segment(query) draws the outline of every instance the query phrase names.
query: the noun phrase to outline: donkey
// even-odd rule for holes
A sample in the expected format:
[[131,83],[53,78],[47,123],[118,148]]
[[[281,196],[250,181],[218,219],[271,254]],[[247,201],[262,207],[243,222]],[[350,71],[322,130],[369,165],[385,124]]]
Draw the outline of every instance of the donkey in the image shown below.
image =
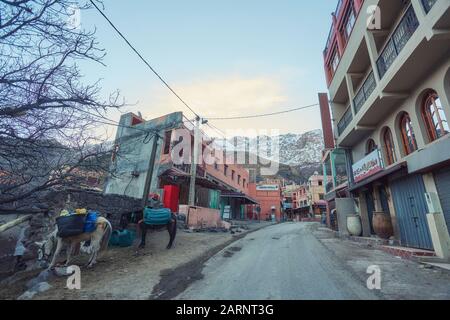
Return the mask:
[[172,214],[171,218],[168,223],[169,224],[163,225],[149,225],[144,223],[144,220],[139,221],[138,225],[141,231],[141,242],[139,248],[140,249],[141,249],[145,248],[147,231],[148,229],[153,230],[158,230],[166,227],[168,231],[170,236],[170,240],[168,245],[167,248],[168,250],[172,248],[173,246],[174,241],[176,237],[177,229],[177,218],[175,214]]
[[[81,247],[81,251],[91,255],[87,265],[88,268],[92,268],[96,263],[97,256],[99,252],[107,249],[112,233],[112,225],[108,220],[102,217],[98,217],[96,224],[96,230],[91,233],[85,233],[75,236],[64,238],[57,237],[58,229],[50,234],[47,240],[40,242],[36,242],[39,248],[38,251],[38,260],[48,262],[53,252],[53,257],[49,267],[50,271],[54,269],[59,255],[64,245],[68,245],[67,256],[65,266],[70,266],[71,259],[75,248],[79,247],[84,242],[90,242],[90,246],[87,248]],[[54,250],[56,245],[56,250]]]

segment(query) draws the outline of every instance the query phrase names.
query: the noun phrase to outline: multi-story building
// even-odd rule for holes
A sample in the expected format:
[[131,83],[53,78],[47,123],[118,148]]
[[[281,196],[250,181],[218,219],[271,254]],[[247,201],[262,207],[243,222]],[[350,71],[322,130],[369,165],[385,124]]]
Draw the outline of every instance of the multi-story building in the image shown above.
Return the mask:
[[251,183],[249,191],[251,197],[259,203],[260,211],[259,220],[272,220],[272,215],[274,215],[275,220],[279,222],[283,221],[283,196],[281,182],[280,180],[267,180],[260,183]]
[[305,215],[309,214],[310,205],[309,198],[310,198],[309,193],[308,186],[305,184],[300,186],[298,190],[296,192],[296,208],[300,215]]
[[404,246],[426,249],[433,249],[430,227],[427,217],[431,207],[442,214],[438,220],[450,225],[450,140],[448,120],[450,117],[450,0],[340,0],[333,16],[332,27],[324,53],[325,67],[334,122],[334,129],[337,149],[331,150],[340,156],[341,173],[347,173],[348,177],[337,176],[336,170],[331,168],[334,181],[327,182],[327,193],[336,193],[342,188],[347,188],[348,194],[355,198],[363,223],[364,235],[369,236],[374,233],[372,219],[375,212],[383,212],[391,216],[394,227],[395,238]]
[[[194,146],[194,126],[184,117],[182,113],[178,112],[160,118],[147,121],[132,113],[126,114],[121,117],[120,126],[117,133],[111,168],[112,173],[108,179],[105,193],[120,194],[145,200],[150,192],[157,192],[162,193],[166,205],[176,212],[179,205],[188,205],[191,170],[191,162]],[[197,167],[195,194],[195,205],[201,207],[215,209],[224,211],[227,206],[228,219],[238,219],[245,218],[245,206],[257,203],[249,198],[249,172],[241,165],[235,164],[233,160],[234,153],[227,154],[225,150],[214,147],[211,140],[202,132],[202,140],[199,144],[200,156],[196,163]],[[187,143],[187,147],[179,147]]]
[[309,208],[310,206],[310,212],[312,216],[320,217],[326,213],[326,205],[325,197],[324,176],[320,175],[317,171],[314,175],[309,178],[307,187],[308,195],[307,193]]

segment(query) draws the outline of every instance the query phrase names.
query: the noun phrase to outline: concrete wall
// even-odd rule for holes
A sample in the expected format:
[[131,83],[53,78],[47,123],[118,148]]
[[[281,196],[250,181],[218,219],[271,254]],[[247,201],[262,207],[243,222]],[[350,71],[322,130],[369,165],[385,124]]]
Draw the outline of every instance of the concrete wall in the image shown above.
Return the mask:
[[354,199],[352,198],[338,198],[334,201],[336,201],[336,207],[338,224],[339,230],[341,235],[349,235],[349,233],[347,227],[347,216],[356,214]]
[[[148,174],[150,167],[150,161],[155,138],[148,136],[148,131],[155,131],[159,132],[160,136],[164,138],[164,132],[168,129],[174,128],[181,125],[183,120],[182,112],[178,112],[156,119],[132,126],[132,122],[135,116],[130,113],[121,117],[120,123],[123,127],[119,127],[116,136],[116,143],[119,147],[115,162],[111,163],[111,169],[113,173],[107,180],[105,191],[106,194],[118,194],[140,199],[144,198],[144,192]],[[150,191],[156,191],[158,182],[158,176],[157,176],[160,159],[161,151],[164,141],[163,139],[158,139],[157,146],[156,155]]]
[[213,209],[198,207],[192,207],[185,205],[181,205],[179,210],[181,214],[185,215],[187,218],[187,223],[188,227],[193,229],[212,228],[218,228],[222,227],[222,222],[220,212],[221,211]]

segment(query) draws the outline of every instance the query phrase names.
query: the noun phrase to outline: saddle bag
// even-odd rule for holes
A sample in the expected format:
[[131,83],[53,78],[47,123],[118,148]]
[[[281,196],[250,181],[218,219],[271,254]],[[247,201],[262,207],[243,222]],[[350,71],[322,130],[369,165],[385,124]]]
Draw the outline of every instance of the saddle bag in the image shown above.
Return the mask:
[[168,224],[172,216],[171,210],[166,208],[155,209],[149,208],[151,207],[146,207],[144,211],[144,222],[146,225],[150,225],[159,226]]
[[72,214],[74,215],[62,216],[56,218],[56,223],[58,228],[58,232],[57,236],[61,238],[65,238],[79,235],[84,233],[85,222],[87,215],[81,214]]
[[93,211],[89,211],[89,212],[87,215],[84,226],[84,233],[92,233],[96,230],[97,224],[97,220],[99,215],[98,213]]

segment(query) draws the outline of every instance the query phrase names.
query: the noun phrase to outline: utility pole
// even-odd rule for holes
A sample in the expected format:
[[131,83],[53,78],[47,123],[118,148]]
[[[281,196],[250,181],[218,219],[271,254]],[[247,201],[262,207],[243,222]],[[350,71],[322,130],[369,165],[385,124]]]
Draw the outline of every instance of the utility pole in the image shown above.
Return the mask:
[[155,133],[153,139],[151,156],[149,162],[148,170],[146,179],[145,183],[143,199],[143,205],[146,206],[147,204],[149,193],[151,188],[151,184],[154,172],[155,163],[158,145],[158,141],[161,137],[160,138],[159,134]]
[[200,130],[200,123],[201,119],[198,115],[195,120],[194,137],[194,149],[192,153],[191,154],[190,182],[189,197],[189,206],[195,206],[195,190],[196,182],[197,168],[197,164],[199,157]]

